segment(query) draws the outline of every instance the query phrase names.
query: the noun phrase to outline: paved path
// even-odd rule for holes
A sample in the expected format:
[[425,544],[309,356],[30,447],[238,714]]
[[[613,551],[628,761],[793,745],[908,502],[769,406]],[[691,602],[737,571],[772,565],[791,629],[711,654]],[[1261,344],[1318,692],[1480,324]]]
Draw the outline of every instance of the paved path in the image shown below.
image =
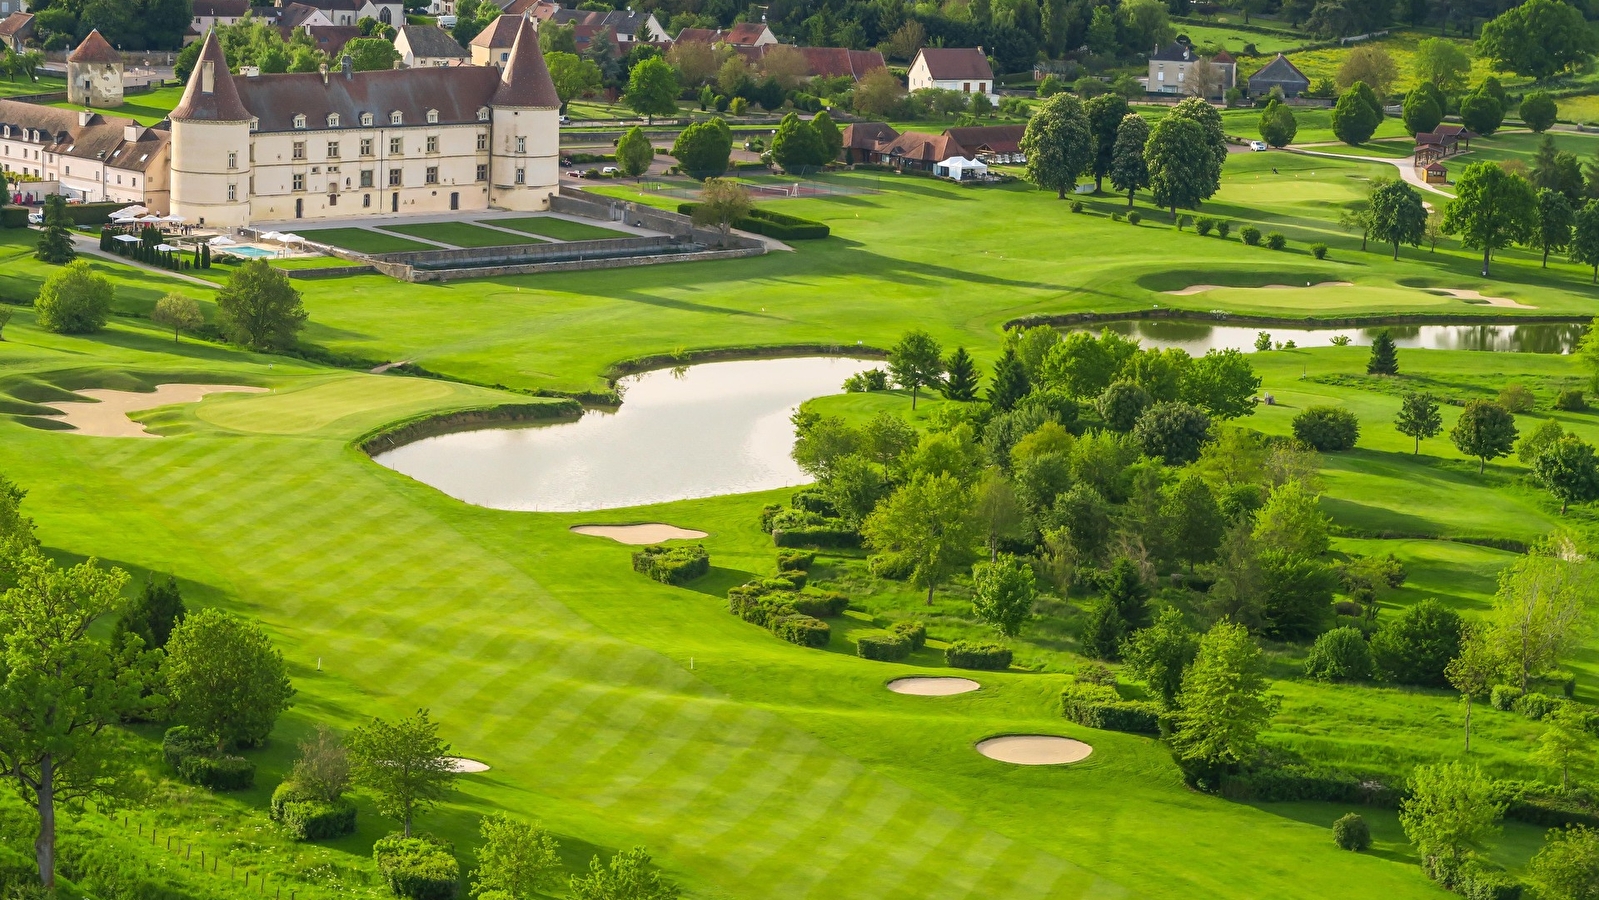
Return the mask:
[[1427,183],[1424,178],[1416,173],[1412,156],[1398,159],[1381,157],[1359,156],[1322,152],[1301,147],[1291,146],[1283,150],[1302,155],[1341,160],[1355,160],[1394,166],[1399,172],[1401,179],[1418,188],[1452,199],[1456,196],[1436,185]]
[[155,267],[101,250],[97,238],[90,238],[77,234],[73,234],[74,249],[81,255],[87,254],[141,270],[149,273],[181,280],[214,289],[218,289],[222,286],[211,281],[167,269]]

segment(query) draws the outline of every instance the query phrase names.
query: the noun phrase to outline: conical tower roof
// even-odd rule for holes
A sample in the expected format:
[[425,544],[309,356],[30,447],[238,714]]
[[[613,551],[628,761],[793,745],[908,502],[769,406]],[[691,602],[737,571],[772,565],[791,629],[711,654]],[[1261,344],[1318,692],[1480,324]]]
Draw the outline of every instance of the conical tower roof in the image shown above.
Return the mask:
[[180,103],[171,111],[170,118],[176,121],[249,122],[253,116],[242,102],[215,32],[211,29],[208,33]]
[[561,104],[542,54],[536,30],[526,17],[521,17],[516,38],[501,77],[501,83],[491,102],[496,107],[558,109]]
[[122,57],[97,29],[93,29],[84,40],[68,57],[68,62],[79,63],[122,63]]

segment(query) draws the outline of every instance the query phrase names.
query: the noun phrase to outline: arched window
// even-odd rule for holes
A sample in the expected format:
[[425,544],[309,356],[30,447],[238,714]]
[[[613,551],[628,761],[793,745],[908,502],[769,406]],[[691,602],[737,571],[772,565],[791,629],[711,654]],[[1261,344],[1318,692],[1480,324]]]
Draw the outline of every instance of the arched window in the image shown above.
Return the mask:
[[401,125],[403,121],[403,115],[401,111],[395,110],[390,113],[390,125]]
[[293,128],[298,130],[306,128],[306,116],[303,114],[296,114],[293,118]]
[[374,119],[373,115],[369,112],[365,112],[360,115],[360,125],[369,127],[373,125]]
[[437,124],[439,120],[438,111],[435,109],[428,109],[426,116],[427,122],[430,124]]
[[337,113],[330,113],[327,117],[327,124],[329,128],[336,128],[340,127],[341,121],[340,115]]
[[379,12],[379,21],[384,24],[392,24],[392,15],[390,10],[386,7]]

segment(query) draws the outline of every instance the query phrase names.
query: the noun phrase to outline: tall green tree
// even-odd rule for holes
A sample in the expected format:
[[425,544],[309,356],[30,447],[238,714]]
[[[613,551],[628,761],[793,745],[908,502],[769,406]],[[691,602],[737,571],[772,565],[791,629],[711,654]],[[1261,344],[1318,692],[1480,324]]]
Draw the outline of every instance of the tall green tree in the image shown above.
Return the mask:
[[652,124],[654,116],[674,115],[677,111],[677,97],[679,92],[676,71],[663,57],[652,57],[635,64],[629,74],[624,100],[635,113],[646,117],[646,124]]
[[120,647],[125,645],[129,635],[137,635],[146,649],[164,649],[173,630],[187,613],[175,577],[168,575],[161,577],[152,574],[146,581],[137,599],[121,611],[113,631],[113,643]]
[[45,330],[65,334],[82,334],[95,332],[103,328],[108,318],[115,294],[115,289],[110,279],[94,271],[86,260],[76,260],[53,272],[46,278],[34,301],[38,325]]
[[193,299],[176,292],[170,292],[157,301],[151,315],[151,321],[163,326],[172,328],[175,343],[179,342],[180,333],[185,330],[192,331],[198,330],[204,323],[204,317],[198,303]]
[[1588,564],[1571,559],[1577,551],[1565,540],[1539,544],[1501,572],[1490,618],[1490,638],[1497,643],[1522,691],[1526,692],[1532,677],[1558,664],[1560,659],[1572,651],[1591,627],[1592,613],[1590,601],[1595,578]]
[[960,566],[968,561],[977,537],[970,490],[954,477],[946,474],[916,476],[883,501],[863,523],[862,532],[865,542],[876,551],[900,554],[914,565],[909,583],[927,591],[927,604],[931,605],[935,590]]
[[118,569],[102,569],[94,559],[62,570],[32,547],[16,542],[6,566],[15,584],[0,597],[0,765],[36,817],[35,857],[41,885],[52,893],[55,887],[57,806],[87,799],[114,797],[126,791],[132,781],[113,729],[124,717],[144,712],[141,692],[154,679],[154,661],[134,639],[117,648],[89,634],[99,620],[118,611],[127,574]]
[[1459,103],[1459,112],[1462,123],[1470,130],[1482,136],[1489,136],[1496,132],[1503,123],[1504,109],[1502,101],[1489,92],[1480,89],[1462,98]]
[[[588,96],[599,90],[603,82],[603,75],[598,65],[590,59],[586,59],[571,51],[550,51],[545,53],[546,64],[563,111],[572,100]],[[545,30],[553,34],[557,29],[548,26]],[[545,35],[541,31],[541,41]]]
[[169,635],[163,672],[176,717],[182,723],[205,731],[216,739],[219,749],[258,744],[267,738],[278,716],[289,706],[293,691],[281,653],[273,647],[265,631],[256,623],[214,607],[186,614]]
[[1494,784],[1477,766],[1459,761],[1417,766],[1410,779],[1411,796],[1402,802],[1399,816],[1403,831],[1421,855],[1423,868],[1430,873],[1457,870],[1471,852],[1497,833],[1496,823],[1506,808],[1497,798]]
[[76,257],[71,236],[72,223],[64,197],[58,194],[50,194],[45,197],[43,215],[44,233],[38,242],[35,257],[41,261],[55,265],[64,265],[73,261]]
[[1599,200],[1589,200],[1574,214],[1572,239],[1569,245],[1569,254],[1572,262],[1592,267],[1592,281],[1599,284]]
[[1558,106],[1547,91],[1537,90],[1525,95],[1520,103],[1519,112],[1524,123],[1536,133],[1543,133],[1554,124],[1558,116]]
[[1399,433],[1414,438],[1415,444],[1412,455],[1419,455],[1419,440],[1433,438],[1442,431],[1442,421],[1437,401],[1431,395],[1419,393],[1408,393],[1403,396],[1400,410],[1394,424]]
[[843,138],[842,133],[827,110],[823,110],[816,113],[810,123],[821,139],[825,150],[825,159],[830,162],[838,159],[842,151],[843,145]]
[[1585,726],[1585,715],[1571,704],[1564,704],[1544,719],[1546,727],[1532,755],[1532,761],[1559,772],[1562,792],[1570,789],[1573,768],[1582,776],[1592,771],[1592,739]]
[[1557,190],[1543,188],[1537,192],[1537,205],[1536,226],[1532,234],[1532,241],[1542,252],[1542,266],[1546,269],[1550,250],[1564,250],[1570,245],[1575,219],[1573,210],[1566,196]]
[[1537,200],[1531,185],[1521,175],[1509,173],[1493,162],[1479,162],[1467,166],[1456,185],[1457,197],[1446,205],[1443,227],[1445,234],[1458,234],[1464,247],[1483,251],[1481,277],[1490,277],[1490,262],[1494,251],[1526,238],[1536,223]]
[[346,41],[342,53],[352,57],[352,66],[355,71],[380,71],[392,69],[395,62],[400,61],[400,55],[392,41],[379,37],[363,37]]
[[1471,69],[1471,58],[1457,43],[1440,38],[1427,38],[1418,42],[1411,64],[1411,70],[1417,81],[1428,83],[1446,93],[1456,93],[1464,88]]
[[1367,374],[1391,376],[1397,375],[1399,371],[1397,349],[1389,329],[1382,329],[1374,338],[1367,365]]
[[403,835],[410,837],[414,818],[447,796],[457,775],[449,744],[438,737],[438,726],[424,709],[411,716],[391,723],[380,718],[352,730],[349,739],[349,755],[355,780],[375,793],[380,812],[403,823]]
[[1402,120],[1408,133],[1414,135],[1420,133],[1431,133],[1443,119],[1443,111],[1429,92],[1418,87],[1407,94],[1402,106]]
[[278,351],[294,346],[298,332],[302,330],[308,317],[299,293],[291,284],[285,273],[272,267],[262,258],[245,263],[234,271],[216,299],[218,324],[233,342],[257,351]]
[[[1119,191],[1127,192],[1129,209],[1133,205],[1135,191],[1149,187],[1149,173],[1144,154],[1150,131],[1147,121],[1137,113],[1128,113],[1119,124],[1112,152],[1112,162],[1108,174],[1113,186]],[[1599,271],[1595,278],[1599,281]]]
[[1401,242],[1415,247],[1419,245],[1424,236],[1427,213],[1418,192],[1408,184],[1399,180],[1382,180],[1370,192],[1370,235],[1393,246],[1393,258],[1397,260]]
[[1358,82],[1343,92],[1334,107],[1332,115],[1332,125],[1335,136],[1346,144],[1359,145],[1369,140],[1381,121],[1381,115],[1367,100],[1360,88],[1365,87],[1364,82]]
[[1270,146],[1280,148],[1291,144],[1297,132],[1297,122],[1291,108],[1275,98],[1271,98],[1268,102],[1260,117],[1258,129],[1262,139]]
[[1472,707],[1477,698],[1487,696],[1504,668],[1504,661],[1495,642],[1488,636],[1488,629],[1479,624],[1462,625],[1459,653],[1445,666],[1445,677],[1460,694],[1464,711],[1465,752],[1470,753]]
[[1029,180],[1042,189],[1057,191],[1058,198],[1064,199],[1067,192],[1075,187],[1078,178],[1094,160],[1095,144],[1088,117],[1081,100],[1072,95],[1062,93],[1049,98],[1038,107],[1026,127],[1020,146],[1026,157],[1026,173]]
[[1261,386],[1261,378],[1254,371],[1246,355],[1233,348],[1220,349],[1212,348],[1201,357],[1194,359],[1181,371],[1179,392],[1181,400],[1199,407],[1212,417],[1225,420],[1253,415],[1255,406],[1254,398]]
[[1506,455],[1511,452],[1518,434],[1513,415],[1495,402],[1474,399],[1467,404],[1450,434],[1451,439],[1462,454],[1479,459],[1479,474],[1485,470],[1486,461]]
[[939,343],[928,333],[920,328],[905,333],[889,352],[889,368],[895,382],[912,392],[912,408],[915,409],[919,389],[924,386],[933,386],[940,383],[944,368]]
[[1168,209],[1175,220],[1178,207],[1196,208],[1215,191],[1210,178],[1215,168],[1213,158],[1204,141],[1204,128],[1190,119],[1168,115],[1155,125],[1151,131],[1145,150],[1145,158],[1149,173],[1149,183],[1156,206]]
[[1533,858],[1530,866],[1531,880],[1537,889],[1537,896],[1542,900],[1599,900],[1599,830],[1582,826],[1569,826],[1564,829],[1551,829],[1546,835],[1546,843]]
[[639,126],[635,126],[622,136],[617,143],[615,155],[619,170],[624,176],[639,178],[648,171],[654,157],[654,148]]
[[980,378],[970,354],[962,347],[957,347],[944,363],[945,375],[940,386],[941,393],[947,399],[965,402],[975,399]]
[[1594,53],[1596,43],[1581,11],[1558,0],[1527,0],[1519,5],[1512,7],[1484,25],[1475,47],[1476,54],[1491,61],[1497,68],[1540,80],[1581,65]]
[[810,123],[800,119],[796,113],[790,112],[782,120],[771,139],[770,151],[773,159],[788,173],[809,171],[825,165],[830,159],[825,143]]
[[684,173],[695,179],[720,178],[729,167],[732,142],[731,129],[721,117],[713,117],[707,121],[692,124],[683,129],[675,140],[670,155],[677,160]]
[[1279,699],[1269,694],[1262,655],[1244,626],[1223,620],[1201,636],[1196,656],[1184,677],[1178,700],[1177,727],[1170,740],[1180,758],[1219,770],[1233,769],[1253,758],[1262,732],[1278,708]]
[[993,377],[988,390],[988,399],[993,408],[1002,412],[1009,411],[1018,402],[1029,393],[1031,387],[1024,365],[1013,348],[1007,346],[996,363]]
[[1131,114],[1125,98],[1116,93],[1107,93],[1090,99],[1083,104],[1094,146],[1091,168],[1095,181],[1096,194],[1102,190],[1104,179],[1111,174],[1115,161],[1115,149],[1120,126],[1125,117]]
[[1181,612],[1173,607],[1165,607],[1149,627],[1134,631],[1122,646],[1122,656],[1132,674],[1147,685],[1167,709],[1175,708],[1184,673],[1194,660],[1198,650],[1198,636],[1185,622]]
[[477,850],[478,865],[473,875],[472,896],[481,900],[534,900],[558,886],[562,868],[557,842],[550,832],[538,824],[525,822],[502,813],[482,817],[479,825],[481,842]]
[[1537,454],[1533,461],[1533,477],[1561,503],[1560,512],[1564,516],[1570,503],[1587,503],[1599,498],[1599,465],[1592,446],[1572,435],[1567,435],[1550,444]]
[[1191,472],[1173,486],[1160,512],[1168,525],[1167,536],[1177,556],[1187,563],[1191,572],[1197,563],[1206,562],[1214,557],[1222,538],[1224,520],[1211,488],[1199,474]]
[[1000,554],[995,560],[979,562],[973,566],[973,611],[977,618],[992,627],[1004,637],[1015,637],[1030,616],[1037,593],[1035,574],[1028,563],[1010,554]]
[[1301,483],[1293,481],[1275,487],[1263,506],[1256,512],[1253,536],[1264,548],[1277,550],[1289,555],[1313,558],[1323,556],[1330,548],[1330,521],[1319,505],[1320,497]]

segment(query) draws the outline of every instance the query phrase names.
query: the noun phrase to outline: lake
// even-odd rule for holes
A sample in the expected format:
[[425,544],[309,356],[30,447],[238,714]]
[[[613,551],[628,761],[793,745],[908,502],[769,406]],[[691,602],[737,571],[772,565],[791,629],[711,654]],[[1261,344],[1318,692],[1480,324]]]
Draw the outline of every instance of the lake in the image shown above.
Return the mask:
[[1333,337],[1347,335],[1355,345],[1369,345],[1376,334],[1386,328],[1400,348],[1548,353],[1570,353],[1587,326],[1577,323],[1479,324],[1461,325],[1413,325],[1347,328],[1310,328],[1299,326],[1244,326],[1173,320],[1119,320],[1091,326],[1072,327],[1065,330],[1098,332],[1105,328],[1140,341],[1145,348],[1180,348],[1198,357],[1211,349],[1233,349],[1254,353],[1256,337],[1261,331],[1270,334],[1274,342],[1294,341],[1299,348],[1332,346]]

